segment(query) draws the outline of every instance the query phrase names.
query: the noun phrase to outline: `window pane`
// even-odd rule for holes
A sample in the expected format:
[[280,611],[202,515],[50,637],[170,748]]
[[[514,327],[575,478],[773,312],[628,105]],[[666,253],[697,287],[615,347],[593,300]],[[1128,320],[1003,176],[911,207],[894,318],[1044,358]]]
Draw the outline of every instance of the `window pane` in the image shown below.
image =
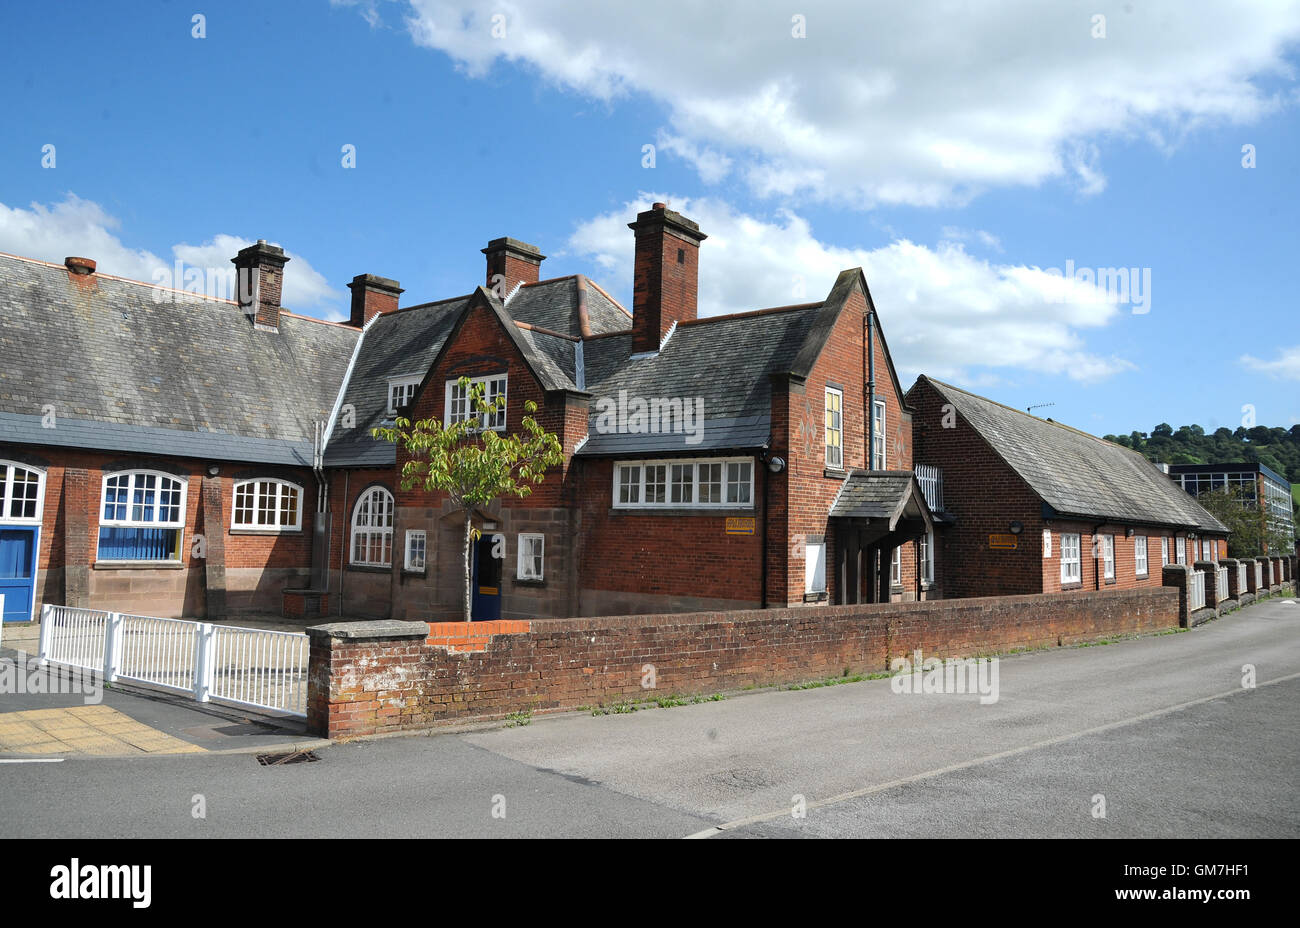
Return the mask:
[[647,465],[645,469],[645,503],[650,504],[664,504],[666,497],[666,465]]
[[638,504],[640,500],[640,466],[621,466],[619,470],[619,502],[626,504]]
[[727,466],[727,503],[748,504],[750,501],[751,462],[729,462]]
[[699,479],[699,503],[704,504],[718,504],[722,502],[722,463],[702,463],[698,465]]
[[671,502],[675,504],[691,504],[693,500],[694,464],[674,464],[671,469],[672,473]]

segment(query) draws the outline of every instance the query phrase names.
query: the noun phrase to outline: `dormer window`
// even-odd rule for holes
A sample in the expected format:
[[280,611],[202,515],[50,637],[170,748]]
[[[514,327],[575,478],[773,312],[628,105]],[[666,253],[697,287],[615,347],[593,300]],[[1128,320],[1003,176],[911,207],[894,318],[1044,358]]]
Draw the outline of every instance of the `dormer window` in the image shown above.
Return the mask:
[[390,418],[395,416],[402,408],[410,404],[413,400],[417,389],[423,378],[419,374],[389,379],[388,406],[387,412]]

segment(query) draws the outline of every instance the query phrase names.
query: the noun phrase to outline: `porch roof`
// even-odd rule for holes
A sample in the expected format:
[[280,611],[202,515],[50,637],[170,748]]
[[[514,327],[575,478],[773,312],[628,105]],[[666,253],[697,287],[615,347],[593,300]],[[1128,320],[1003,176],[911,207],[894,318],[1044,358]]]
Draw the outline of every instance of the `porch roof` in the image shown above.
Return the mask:
[[830,518],[886,521],[891,532],[901,519],[918,519],[924,522],[927,530],[933,526],[933,517],[912,471],[873,471],[853,470],[847,476],[830,509]]

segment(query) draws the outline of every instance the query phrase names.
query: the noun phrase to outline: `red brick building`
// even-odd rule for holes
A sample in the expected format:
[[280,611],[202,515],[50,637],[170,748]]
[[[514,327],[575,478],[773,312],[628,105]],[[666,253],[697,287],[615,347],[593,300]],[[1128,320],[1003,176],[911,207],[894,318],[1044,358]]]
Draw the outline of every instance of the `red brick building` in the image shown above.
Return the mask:
[[[371,274],[353,279],[351,320],[336,325],[293,314],[279,306],[285,253],[263,242],[239,252],[236,300],[201,298],[96,273],[93,262],[71,258],[63,265],[0,255],[0,480],[0,583],[9,620],[23,620],[45,602],[165,615],[209,616],[280,609],[286,600],[300,613],[434,618],[459,616],[463,519],[441,495],[400,487],[403,452],[370,433],[395,417],[457,419],[468,414],[457,380],[466,376],[506,399],[504,414],[483,427],[515,430],[528,400],[538,403],[537,421],[561,438],[564,460],[527,499],[506,498],[472,515],[484,536],[474,553],[475,617],[566,616],[908,599],[1051,590],[1056,552],[1032,557],[1026,539],[1043,531],[1115,538],[1115,583],[1129,583],[1128,527],[1167,531],[1169,539],[1215,536],[1200,507],[1162,478],[1181,505],[1157,497],[1141,514],[1065,506],[1007,457],[973,411],[980,400],[923,379],[905,395],[861,268],[843,271],[823,301],[701,319],[696,312],[703,231],[687,218],[657,203],[629,224],[636,269],[631,312],[581,274],[541,280],[542,252],[511,238],[487,246],[484,284],[465,296],[399,307],[400,284]],[[1017,548],[990,554],[978,540],[1016,520],[1022,527]],[[945,401],[956,408],[959,440],[941,440]],[[1077,484],[1109,483],[1114,474],[1078,467]]]

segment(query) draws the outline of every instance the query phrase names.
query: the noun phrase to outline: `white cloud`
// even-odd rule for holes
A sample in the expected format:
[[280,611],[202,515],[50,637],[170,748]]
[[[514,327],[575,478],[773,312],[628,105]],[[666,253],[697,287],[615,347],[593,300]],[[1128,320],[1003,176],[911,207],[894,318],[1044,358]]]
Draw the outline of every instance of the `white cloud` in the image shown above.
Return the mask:
[[[1091,38],[1092,0],[995,0],[966,4],[824,2],[807,8],[778,0],[663,0],[646,4],[575,3],[570,0],[411,0],[407,26],[416,43],[448,54],[470,77],[483,77],[498,58],[529,68],[556,85],[604,100],[642,92],[667,107],[669,137],[680,139],[679,152],[714,177],[721,162],[689,154],[709,151],[746,165],[743,175],[757,194],[842,199],[854,206],[897,203],[932,206],[962,204],[987,186],[1035,185],[1062,177],[1087,195],[1105,188],[1099,143],[1114,138],[1144,138],[1166,151],[1202,124],[1248,124],[1297,98],[1295,92],[1265,92],[1259,78],[1294,76],[1282,54],[1300,35],[1300,1],[1226,0],[1207,9],[1152,2],[1127,4],[1109,14],[1105,39]],[[791,38],[791,9],[806,12],[807,38]],[[505,36],[493,37],[493,15],[505,15]]]
[[998,370],[1019,370],[1064,375],[1081,383],[1101,380],[1134,366],[1130,362],[1089,351],[1081,333],[1110,324],[1125,313],[1094,288],[1023,265],[995,264],[967,253],[961,244],[945,240],[932,248],[903,239],[875,249],[837,247],[817,239],[807,221],[789,210],[777,210],[773,221],[741,213],[717,199],[644,194],[641,200],[578,224],[566,250],[584,256],[601,270],[595,275],[603,286],[626,299],[633,273],[633,239],[627,227],[628,218],[658,200],[694,219],[710,237],[701,245],[700,314],[706,316],[824,299],[841,270],[862,266],[900,373],[908,384],[918,372],[974,384],[996,383]]
[[[96,203],[70,193],[60,202],[49,205],[34,203],[27,209],[0,204],[0,251],[58,263],[68,256],[81,256],[95,259],[98,271],[135,280],[179,286],[184,285],[184,270],[180,281],[175,282],[175,261],[180,260],[185,268],[197,268],[223,282],[220,291],[212,295],[230,298],[233,267],[229,260],[254,240],[219,233],[201,245],[178,244],[171,247],[172,259],[164,259],[149,250],[130,248],[119,239],[120,221]],[[327,280],[300,255],[286,251],[291,259],[285,268],[282,302],[287,309],[337,321],[345,317],[337,306],[344,294],[330,287]]]
[[1252,370],[1280,379],[1300,381],[1300,345],[1280,350],[1277,359],[1270,361],[1266,361],[1246,354],[1240,358],[1241,363]]

